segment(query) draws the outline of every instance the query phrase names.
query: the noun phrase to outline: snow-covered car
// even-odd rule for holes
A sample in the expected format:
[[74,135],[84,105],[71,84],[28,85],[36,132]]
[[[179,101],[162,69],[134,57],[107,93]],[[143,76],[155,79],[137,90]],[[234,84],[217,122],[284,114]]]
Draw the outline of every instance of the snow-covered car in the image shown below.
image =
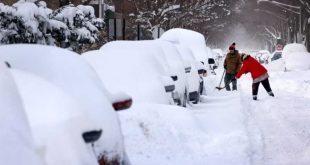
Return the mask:
[[99,50],[91,51],[83,53],[82,57],[88,61],[95,70],[108,89],[113,92],[116,92],[120,90],[124,91],[131,95],[136,102],[151,102],[163,104],[173,104],[172,92],[174,92],[175,84],[170,76],[172,76],[169,71],[167,62],[159,56],[156,56],[155,52],[150,49],[149,41],[114,41],[106,44]]
[[173,74],[177,76],[177,78],[175,82],[176,89],[175,90],[175,94],[178,95],[174,98],[179,98],[176,101],[178,105],[186,106],[186,104],[188,96],[188,87],[187,76],[185,71],[187,67],[185,65],[183,60],[176,47],[171,42],[160,40],[156,40],[152,43],[154,46],[154,51],[156,51],[156,45],[158,45],[164,54],[164,58],[166,59],[169,66]]
[[225,54],[222,49],[212,49],[212,50],[215,54],[215,59],[219,59],[217,60],[222,61],[223,57],[224,59]]
[[256,57],[260,63],[268,64],[270,56],[271,56],[269,51],[267,50],[261,50],[256,53]]
[[276,51],[272,53],[269,59],[270,59],[270,62],[273,61],[277,60],[281,58],[282,58],[282,51]]
[[[186,105],[186,75],[184,71],[185,67],[180,56],[179,55],[176,48],[172,44],[168,42],[157,40],[153,41],[132,41],[128,42],[124,41],[124,42],[119,41],[116,47],[114,48],[127,50],[129,51],[140,52],[144,53],[147,57],[149,55],[154,57],[151,58],[156,59],[157,64],[163,71],[165,78],[168,76],[173,79],[175,85],[175,89],[172,93],[172,97],[175,103],[179,105]],[[102,50],[106,47],[104,46],[99,50]],[[164,81],[169,83],[168,79]],[[142,63],[144,61],[138,60]]]
[[[92,152],[92,149],[89,143],[95,143],[100,138],[102,130],[97,127],[94,122],[89,119],[86,113],[88,109],[82,110],[78,102],[66,93],[45,79],[33,74],[17,69],[11,69],[11,72],[18,87],[28,119],[34,140],[36,151],[39,151],[41,157],[47,165],[69,164],[82,165],[87,164],[94,165],[98,164],[96,155]],[[87,138],[92,138],[92,141],[87,141]]]
[[306,45],[295,43],[291,44],[287,44],[284,48],[282,53],[284,60],[285,65],[285,69],[286,71],[297,70],[306,70],[310,69],[310,54],[307,50],[305,46]]
[[[53,84],[65,93],[66,93],[79,103],[80,109],[82,109],[87,118],[95,124],[97,130],[101,130],[103,132],[98,140],[94,143],[93,147],[100,164],[110,163],[112,162],[120,164],[125,163],[129,163],[125,150],[118,117],[115,109],[119,109],[128,108],[131,102],[131,99],[124,95],[115,96],[110,94],[105,88],[96,73],[89,64],[76,53],[60,48],[48,46],[27,44],[20,44],[16,45],[6,45],[0,46],[0,58],[9,62],[12,68],[33,74]],[[118,106],[114,109],[112,105]]]
[[168,41],[176,44],[180,44],[185,46],[189,48],[193,53],[194,57],[195,55],[196,60],[202,62],[208,69],[208,58],[214,58],[210,48],[206,46],[205,37],[200,33],[190,30],[178,28],[174,28],[176,29],[171,29],[165,32],[160,38],[162,40]]
[[174,44],[179,52],[183,60],[187,66],[186,68],[187,68],[185,72],[187,73],[188,93],[188,99],[194,103],[198,103],[200,96],[200,92],[203,88],[203,80],[202,76],[200,77],[198,73],[200,67],[203,64],[195,60],[195,58],[190,49],[182,45],[178,44]]
[[1,148],[0,153],[0,164],[7,165],[15,165],[23,163],[34,165],[43,165],[43,160],[39,156],[39,154],[36,149],[34,143],[32,136],[31,130],[19,92],[15,82],[9,70],[5,64],[4,61],[0,60],[0,114],[1,118],[0,123],[0,144]]

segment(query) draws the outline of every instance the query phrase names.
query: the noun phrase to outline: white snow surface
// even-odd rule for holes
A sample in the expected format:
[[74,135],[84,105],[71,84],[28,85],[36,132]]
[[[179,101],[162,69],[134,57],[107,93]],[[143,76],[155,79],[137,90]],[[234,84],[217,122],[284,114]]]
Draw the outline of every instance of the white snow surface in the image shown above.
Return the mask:
[[12,76],[2,60],[1,59],[0,70],[0,91],[1,89],[0,98],[1,102],[0,107],[0,140],[1,138],[0,144],[1,148],[0,153],[0,164],[13,165],[19,164],[22,162],[27,165],[39,165],[43,164],[39,157],[38,153],[35,151],[35,147],[33,139],[31,132],[30,126],[27,119],[21,98],[16,85]]
[[[96,130],[95,124],[89,119],[76,100],[71,97],[51,83],[33,74],[25,72],[15,69],[11,69],[16,83],[23,100],[24,105],[29,122],[33,137],[35,142],[36,150],[47,165],[66,164],[74,164],[78,165],[91,164],[96,164],[97,160],[96,157],[87,146],[81,136],[84,132]],[[43,93],[45,97],[41,97]]]
[[186,109],[174,106],[142,103],[136,103],[130,110],[119,112],[125,139],[125,145],[128,155],[131,160],[132,164],[138,165],[149,164],[191,164],[195,165],[214,164],[224,165],[231,164],[246,165],[255,164],[259,165],[264,164],[268,165],[281,164],[285,165],[292,164],[306,165],[310,163],[310,159],[309,155],[310,151],[310,128],[309,124],[310,120],[310,77],[310,71],[297,71],[285,72],[281,70],[269,71],[270,77],[270,83],[276,97],[270,97],[262,86],[259,88],[258,101],[252,101],[251,90],[252,78],[248,75],[243,76],[238,82],[238,91],[230,92],[223,90],[219,91],[214,88],[219,85],[223,70],[219,69],[216,75],[208,76],[205,80],[207,88],[207,96],[202,96],[201,103],[191,106]]
[[98,51],[92,51],[81,54],[92,66],[96,71],[102,81],[112,93],[117,93],[120,91],[124,91],[133,97],[134,101],[154,102],[168,104],[170,95],[165,92],[164,85],[167,85],[164,76],[171,79],[170,76],[161,65],[161,58],[148,53],[150,49],[146,49],[144,47],[148,48],[152,45],[146,43],[136,44],[135,42],[131,43],[127,41],[114,41],[116,42],[111,42],[105,45]]
[[[310,70],[296,70],[284,71],[285,63],[283,58],[266,65],[270,75],[269,82],[276,97],[270,97],[261,85],[259,89],[258,101],[252,100],[251,88],[252,80],[249,73],[238,80],[238,91],[228,92],[224,90],[219,91],[214,87],[223,85],[220,81],[223,71],[222,67],[216,70],[217,75],[209,75],[204,80],[206,88],[206,95],[201,97],[201,102],[196,105],[189,105],[187,109],[173,105],[166,105],[161,102],[153,102],[142,99],[135,99],[132,108],[118,112],[120,119],[128,156],[132,164],[139,165],[167,164],[172,165],[182,164],[201,165],[209,164],[228,165],[232,164],[243,165],[289,165],[293,164],[304,165],[310,164],[310,85]],[[79,101],[84,108],[88,106],[92,108],[103,108],[98,100],[104,98],[89,86],[100,85],[97,77],[85,63],[76,59],[67,52],[58,49],[54,55],[57,59],[49,61],[49,65],[57,66],[57,74],[41,73],[47,70],[40,70],[38,61],[32,61],[37,74],[53,83]],[[138,64],[145,65],[144,60],[151,60],[148,64],[158,67],[147,70],[155,74],[168,75],[169,67],[161,63],[166,61],[154,56],[141,56],[132,52],[127,54],[122,47],[116,47],[118,52],[114,56],[102,58],[102,52],[108,49],[95,50],[94,60],[98,61],[105,59],[107,65],[105,73],[112,77],[104,80],[109,81],[107,87],[117,90],[116,85],[122,85],[120,90],[132,90],[128,84],[135,85],[136,75],[125,74],[127,70],[120,69],[119,65],[130,66],[129,64],[134,64],[131,69],[140,69]],[[0,52],[8,54],[0,56],[9,59],[12,50],[1,46]],[[51,52],[52,48],[43,47],[27,54],[32,55],[39,52]],[[156,49],[149,49],[151,41],[145,41],[140,48],[151,52]],[[19,60],[12,58],[12,64],[14,68],[18,64],[22,66],[26,60]],[[61,84],[60,78],[72,83],[68,86]],[[146,70],[140,70],[141,75],[151,78]],[[162,83],[151,87],[160,91]],[[149,86],[143,85],[138,89],[147,91]],[[28,53],[19,49],[13,49],[23,55]],[[108,70],[112,68],[116,70],[118,74],[113,74]],[[83,94],[73,94],[79,88]],[[112,130],[116,128],[104,121]],[[49,57],[46,53],[41,53],[44,58]],[[118,57],[123,57],[124,61],[120,61]],[[59,78],[55,78],[58,74],[63,75]],[[112,136],[106,138],[115,138],[112,131]],[[125,42],[124,46],[132,46]],[[165,96],[161,93],[156,96]],[[91,57],[91,53],[85,56]],[[67,62],[70,58],[72,63]],[[106,114],[96,113],[103,116]],[[109,53],[113,53],[112,48]],[[28,67],[28,71],[33,70]],[[84,84],[82,89],[80,84]],[[140,96],[149,96],[145,94]],[[11,89],[12,87],[3,89]],[[114,116],[109,114],[106,116]]]
[[197,61],[203,61],[206,65],[207,63],[207,59],[209,58],[213,58],[213,56],[211,50],[211,49],[206,46],[205,37],[201,34],[197,32],[190,30],[178,28],[173,28],[175,29],[171,29],[165,32],[160,38],[162,40],[168,41],[176,44],[180,44],[185,46],[189,48],[193,53]]
[[310,54],[307,50],[305,46],[301,44],[293,43],[294,44],[289,44],[284,47],[282,54],[285,61],[285,66],[286,70],[290,71],[293,70],[309,70],[310,68]]
[[117,114],[113,108],[109,98],[110,94],[104,87],[94,70],[77,54],[73,52],[55,47],[49,46],[26,44],[18,44],[16,45],[4,45],[0,46],[0,58],[10,62],[13,68],[19,69],[36,75],[52,83],[69,95],[78,101],[82,109],[90,120],[94,122],[97,130],[101,129],[105,132],[95,144],[96,154],[106,153],[107,159],[112,159],[116,157],[122,158],[124,150],[119,120]]

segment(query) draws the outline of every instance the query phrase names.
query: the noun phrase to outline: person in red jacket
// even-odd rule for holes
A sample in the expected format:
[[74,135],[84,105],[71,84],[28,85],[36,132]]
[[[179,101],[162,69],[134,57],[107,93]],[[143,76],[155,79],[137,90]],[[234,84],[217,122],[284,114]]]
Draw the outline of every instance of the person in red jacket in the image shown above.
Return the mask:
[[267,72],[267,69],[262,65],[255,59],[251,57],[252,56],[246,54],[242,54],[241,57],[241,61],[243,61],[243,64],[239,72],[237,73],[236,78],[239,79],[242,75],[247,73],[250,72],[253,79],[252,88],[252,90],[253,100],[257,100],[257,96],[260,83],[262,83],[263,86],[270,96],[274,97],[274,94],[271,89],[268,78],[269,76]]

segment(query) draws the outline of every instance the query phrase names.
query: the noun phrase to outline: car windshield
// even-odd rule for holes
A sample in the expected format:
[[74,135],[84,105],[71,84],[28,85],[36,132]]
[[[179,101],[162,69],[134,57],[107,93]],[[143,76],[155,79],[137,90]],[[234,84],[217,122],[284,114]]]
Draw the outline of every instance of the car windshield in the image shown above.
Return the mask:
[[273,61],[281,58],[282,57],[282,53],[280,52],[276,53],[275,53],[271,60]]

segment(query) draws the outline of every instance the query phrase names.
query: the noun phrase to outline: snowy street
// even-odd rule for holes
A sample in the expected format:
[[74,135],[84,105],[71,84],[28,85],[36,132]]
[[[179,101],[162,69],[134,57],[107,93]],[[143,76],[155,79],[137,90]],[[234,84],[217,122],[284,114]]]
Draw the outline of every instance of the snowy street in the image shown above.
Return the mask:
[[[188,162],[188,164],[240,164],[244,165],[251,164],[255,165],[292,164],[309,164],[310,160],[309,156],[310,148],[310,127],[308,123],[310,122],[310,98],[306,95],[309,85],[309,78],[307,72],[301,72],[299,78],[292,79],[293,72],[271,72],[271,85],[276,96],[273,98],[267,95],[262,86],[260,88],[258,101],[253,101],[251,97],[251,82],[248,75],[238,81],[238,91],[228,92],[224,89],[219,91],[213,87],[218,85],[221,75],[211,76],[206,80],[210,85],[207,91],[208,95],[202,98],[203,103],[191,106],[184,112],[171,111],[171,109],[164,109],[166,112],[154,108],[151,113],[143,114],[138,112],[140,117],[136,119],[129,117],[129,112],[121,112],[121,121],[128,123],[122,126],[125,137],[125,142],[128,154],[133,158],[132,160],[134,164],[156,164],[159,162],[164,162],[161,164],[177,164],[180,162]],[[155,133],[153,129],[158,124],[163,131],[159,134]],[[147,134],[136,136],[141,130],[147,130]],[[303,94],[294,89],[297,85],[302,88]],[[138,123],[142,124],[144,126],[139,128]],[[186,132],[189,128],[192,132],[190,133]],[[282,87],[290,83],[286,88]],[[134,133],[132,127],[136,127]],[[216,72],[221,73],[221,69]],[[134,113],[135,108],[130,113]],[[165,120],[161,119],[164,115]],[[159,154],[157,150],[161,150]],[[169,137],[169,139],[162,140]],[[182,142],[178,139],[181,138]]]
[[51,165],[304,165],[310,165],[310,0],[154,0],[0,0],[0,165]]

